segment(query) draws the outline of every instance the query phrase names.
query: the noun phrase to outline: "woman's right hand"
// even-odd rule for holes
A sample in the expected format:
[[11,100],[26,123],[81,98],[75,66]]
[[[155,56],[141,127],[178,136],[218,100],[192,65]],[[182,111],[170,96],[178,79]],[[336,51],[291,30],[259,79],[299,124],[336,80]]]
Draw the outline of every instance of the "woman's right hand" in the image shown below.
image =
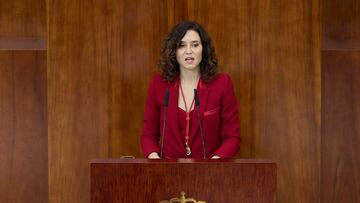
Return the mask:
[[148,159],[160,159],[160,158],[157,152],[153,152],[148,155]]

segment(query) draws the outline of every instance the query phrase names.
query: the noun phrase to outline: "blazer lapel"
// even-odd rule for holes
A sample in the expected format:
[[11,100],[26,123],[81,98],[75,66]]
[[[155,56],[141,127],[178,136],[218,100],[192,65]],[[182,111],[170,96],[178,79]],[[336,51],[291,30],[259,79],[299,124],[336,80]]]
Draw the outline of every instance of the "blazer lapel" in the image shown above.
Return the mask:
[[181,136],[180,131],[178,120],[178,99],[179,91],[178,80],[177,80],[170,86],[169,91],[169,105],[167,114],[169,123],[169,127],[170,129],[177,141],[177,143],[184,143],[184,142]]
[[[209,90],[209,89],[201,80],[198,87],[198,94],[200,105],[200,121],[202,121],[204,112],[206,108],[208,98]],[[196,136],[199,129],[198,115],[198,111],[196,107],[195,107],[192,121],[192,125],[190,133],[190,144],[194,137]],[[202,127],[203,129],[203,126]]]

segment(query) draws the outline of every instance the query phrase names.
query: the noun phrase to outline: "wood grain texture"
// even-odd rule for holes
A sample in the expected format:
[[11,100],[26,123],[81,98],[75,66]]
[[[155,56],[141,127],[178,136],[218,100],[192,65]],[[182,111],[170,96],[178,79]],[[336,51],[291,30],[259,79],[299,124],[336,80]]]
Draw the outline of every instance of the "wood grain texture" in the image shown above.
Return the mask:
[[46,40],[45,38],[33,37],[1,37],[0,40],[0,50],[46,50]]
[[0,50],[14,50],[29,49],[42,50],[46,48],[45,37],[46,39],[46,0],[34,0],[30,1],[22,0],[11,0],[13,1],[0,0]]
[[252,202],[265,203],[275,202],[276,180],[276,164],[269,161],[264,162],[253,160],[213,161],[202,161],[188,160],[183,162],[173,161],[154,161],[140,160],[110,161],[106,160],[105,162],[97,161],[91,163],[91,203],[114,202],[158,202],[162,200],[168,200],[174,197],[180,197],[180,191],[187,193],[187,198],[192,197],[199,201],[200,200],[210,203],[214,202]]
[[360,50],[360,1],[356,0],[348,0],[344,1],[340,0],[322,0],[322,48],[325,50],[353,49]]
[[208,30],[214,41],[220,62],[221,70],[230,74],[235,83],[236,93],[240,102],[241,128],[243,141],[240,154],[244,156],[273,158],[278,164],[278,190],[277,194],[278,202],[318,202],[320,190],[319,186],[320,152],[320,51],[319,14],[319,1],[246,1],[242,0],[234,1],[216,1],[198,0],[191,3],[194,18]]
[[122,155],[133,155],[141,157],[139,141],[140,131],[142,125],[143,109],[149,80],[156,67],[156,62],[159,55],[161,40],[167,31],[166,1],[99,1],[71,0],[59,1],[49,0],[48,4],[49,10],[49,69],[48,73],[49,85],[49,180],[50,202],[89,202],[89,159],[97,157],[118,157]]
[[46,99],[47,95],[46,90],[46,52],[42,51],[0,51],[0,153],[0,202],[15,202],[44,203],[48,201],[47,166],[47,106]]
[[[255,157],[267,157],[275,159],[279,163],[278,202],[317,202],[319,197],[320,127],[320,75],[319,14],[318,1],[267,1],[255,2],[237,0],[239,1],[176,1],[161,2],[143,1],[119,2],[107,1],[94,3],[82,1],[49,2],[49,144],[50,202],[88,202],[88,174],[87,161],[93,157],[115,157],[123,154],[140,155],[138,144],[138,136],[141,128],[142,108],[151,71],[158,56],[160,42],[170,26],[170,22],[190,18],[197,20],[207,29],[212,37],[216,47],[222,71],[229,73],[233,79],[240,104],[241,123],[243,140],[240,156]],[[185,7],[187,11],[174,10]]]
[[322,142],[321,155],[322,159],[321,164],[321,202],[360,202],[360,101],[360,52],[350,51],[323,51],[322,60],[322,85],[323,89],[322,94]]
[[167,25],[169,32],[174,25],[183,20],[185,20],[189,18],[188,15],[188,0],[167,0],[166,3],[167,21]]

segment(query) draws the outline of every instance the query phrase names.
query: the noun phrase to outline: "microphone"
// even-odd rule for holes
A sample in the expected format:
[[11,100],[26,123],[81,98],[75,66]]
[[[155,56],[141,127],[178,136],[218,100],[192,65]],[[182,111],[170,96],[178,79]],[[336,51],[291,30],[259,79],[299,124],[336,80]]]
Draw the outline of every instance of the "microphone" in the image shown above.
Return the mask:
[[165,93],[164,100],[164,116],[163,125],[162,134],[161,145],[160,154],[160,158],[163,158],[163,149],[165,133],[166,119],[166,115],[169,102],[169,91],[167,88]]
[[202,140],[203,152],[203,159],[206,159],[206,149],[204,137],[202,129],[202,126],[200,116],[200,112],[199,108],[200,106],[200,102],[198,96],[197,89],[194,89],[194,96],[195,102],[195,106],[197,110],[198,116],[198,120],[200,131],[201,136]]

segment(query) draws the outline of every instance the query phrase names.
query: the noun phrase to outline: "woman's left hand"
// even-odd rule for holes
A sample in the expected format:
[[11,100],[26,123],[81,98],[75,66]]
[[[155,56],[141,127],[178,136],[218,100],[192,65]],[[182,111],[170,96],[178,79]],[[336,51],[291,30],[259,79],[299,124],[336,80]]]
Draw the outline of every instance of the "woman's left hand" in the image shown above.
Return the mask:
[[215,155],[210,159],[220,159],[222,157],[220,157],[216,155]]

